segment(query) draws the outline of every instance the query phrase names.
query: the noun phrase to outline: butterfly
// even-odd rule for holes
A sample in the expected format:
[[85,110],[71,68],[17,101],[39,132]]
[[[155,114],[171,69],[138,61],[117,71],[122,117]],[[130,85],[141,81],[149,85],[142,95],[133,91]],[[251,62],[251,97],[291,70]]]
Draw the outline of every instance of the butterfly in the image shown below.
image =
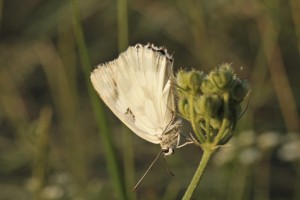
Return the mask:
[[177,118],[175,113],[176,109],[174,91],[175,84],[172,70],[173,64],[173,60],[172,56],[168,54],[166,49],[162,47],[156,47],[152,44],[143,45],[137,44],[138,45],[128,47],[126,51],[120,54],[118,58],[110,62],[98,65],[92,72],[90,78],[94,88],[104,102],[120,120],[130,128],[135,134],[148,141],[155,144],[161,144],[162,152],[165,156],[173,154],[175,149],[179,144],[181,121]]

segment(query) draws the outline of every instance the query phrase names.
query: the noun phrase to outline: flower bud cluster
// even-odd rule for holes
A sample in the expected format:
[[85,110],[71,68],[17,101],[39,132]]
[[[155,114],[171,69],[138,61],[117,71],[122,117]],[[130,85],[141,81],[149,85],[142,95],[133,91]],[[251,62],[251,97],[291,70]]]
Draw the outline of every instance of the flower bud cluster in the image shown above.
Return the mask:
[[190,121],[197,137],[200,143],[212,143],[218,145],[225,144],[231,137],[237,121],[241,114],[241,104],[247,97],[250,91],[250,89],[247,81],[238,78],[229,64],[222,64],[208,74],[196,70],[188,71],[182,70],[177,73],[177,85],[179,101],[178,102],[178,109],[181,116],[187,120]]

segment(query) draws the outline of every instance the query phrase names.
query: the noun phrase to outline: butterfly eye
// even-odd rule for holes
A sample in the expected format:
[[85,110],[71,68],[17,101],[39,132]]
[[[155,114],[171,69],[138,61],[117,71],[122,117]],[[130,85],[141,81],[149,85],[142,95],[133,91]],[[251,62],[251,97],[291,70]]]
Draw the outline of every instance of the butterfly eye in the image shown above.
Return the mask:
[[167,149],[162,149],[162,151],[164,155],[164,156],[168,156],[173,154],[175,150],[173,148],[169,148]]

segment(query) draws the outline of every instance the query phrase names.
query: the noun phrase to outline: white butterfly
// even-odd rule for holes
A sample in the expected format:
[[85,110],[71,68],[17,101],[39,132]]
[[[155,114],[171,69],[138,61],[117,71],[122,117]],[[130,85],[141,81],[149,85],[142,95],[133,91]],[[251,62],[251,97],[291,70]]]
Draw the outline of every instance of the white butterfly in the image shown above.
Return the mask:
[[172,56],[168,54],[166,49],[161,47],[159,48],[151,44],[145,45],[138,44],[133,47],[129,47],[125,52],[121,53],[117,59],[107,63],[97,66],[91,74],[91,80],[94,87],[102,99],[118,118],[132,130],[136,134],[149,142],[161,145],[162,151],[165,156],[173,154],[174,150],[178,145],[180,136],[179,132],[181,125],[181,121],[176,118],[175,110],[174,89],[172,68],[173,62]]

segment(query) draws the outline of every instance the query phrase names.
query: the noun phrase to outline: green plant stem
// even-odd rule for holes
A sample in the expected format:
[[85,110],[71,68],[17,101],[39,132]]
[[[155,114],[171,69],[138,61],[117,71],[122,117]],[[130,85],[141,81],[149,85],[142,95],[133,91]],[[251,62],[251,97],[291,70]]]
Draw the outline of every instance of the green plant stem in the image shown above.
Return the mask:
[[203,174],[206,168],[208,162],[213,154],[217,148],[216,147],[211,145],[212,144],[204,144],[202,145],[203,149],[203,155],[200,162],[198,167],[189,186],[184,195],[182,199],[183,200],[187,200],[191,199],[193,193],[202,177]]
[[47,172],[48,156],[49,134],[49,130],[51,125],[52,113],[52,109],[48,107],[46,107],[41,110],[36,132],[36,148],[34,154],[34,165],[32,169],[34,178],[36,179],[37,183],[37,187],[35,191],[34,192],[34,199],[37,200],[41,199],[41,194],[42,190],[45,185],[46,173]]
[[76,0],[71,0],[72,4],[73,14],[73,23],[75,36],[79,51],[80,59],[87,85],[88,91],[95,116],[98,125],[103,147],[104,148],[106,161],[108,166],[107,167],[111,177],[112,182],[115,188],[116,194],[116,199],[120,200],[124,200],[128,199],[126,193],[125,184],[122,178],[122,175],[120,171],[120,165],[117,159],[116,153],[113,145],[111,136],[107,123],[103,109],[100,105],[99,100],[92,88],[90,81],[90,61],[88,57],[88,53],[84,37],[82,28],[80,22],[78,3]]
[[211,143],[211,138],[210,125],[210,121],[211,117],[208,115],[206,115],[205,118],[205,128],[207,139],[208,142]]
[[118,46],[119,52],[123,51],[127,48],[128,44],[128,8],[127,4],[128,4],[127,0],[118,0],[117,3],[117,8],[118,12],[117,13],[118,31]]

